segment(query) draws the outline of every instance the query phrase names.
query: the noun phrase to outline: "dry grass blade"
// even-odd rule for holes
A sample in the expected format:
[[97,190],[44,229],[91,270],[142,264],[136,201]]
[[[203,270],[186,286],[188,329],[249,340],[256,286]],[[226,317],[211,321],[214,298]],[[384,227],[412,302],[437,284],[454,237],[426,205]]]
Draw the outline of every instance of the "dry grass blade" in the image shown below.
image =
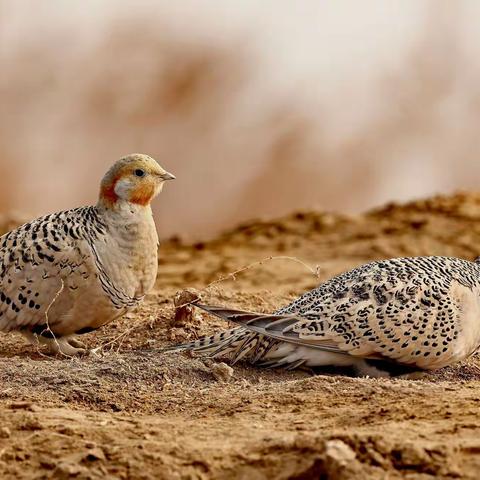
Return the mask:
[[205,287],[202,291],[206,290],[217,284],[229,279],[236,280],[236,274],[242,273],[258,266],[261,266],[267,262],[273,260],[289,260],[298,263],[304,267],[315,276],[319,279],[320,273],[320,266],[316,265],[314,269],[303,261],[295,257],[287,256],[270,256],[260,260],[252,263],[226,275],[212,282]]
[[126,335],[133,331],[136,327],[130,327],[117,336],[115,337],[111,340],[107,342],[92,350],[93,353],[95,353],[99,351],[99,350],[103,350],[110,345],[113,345],[120,340],[122,340],[119,344],[116,350],[118,352],[120,349],[123,343],[123,339],[124,339]]
[[[58,349],[58,353],[66,357],[70,357],[62,352],[61,348],[55,335],[53,331],[51,330],[49,320],[49,314],[50,310],[64,290],[65,286],[63,279],[60,278],[61,285],[59,290],[56,293],[54,297],[47,307],[45,311],[45,320],[46,328],[42,331],[42,335],[45,332],[49,333],[52,337]],[[37,352],[44,357],[44,354],[40,351]],[[38,337],[37,340],[38,342]]]
[[203,289],[198,290],[198,296],[190,300],[175,306],[176,310],[186,307],[199,301],[201,299],[199,294],[215,287],[219,284],[230,279],[235,280],[238,274],[243,273],[256,267],[261,266],[272,260],[287,260],[295,262],[301,265],[316,277],[320,278],[320,265],[317,265],[313,268],[303,261],[298,258],[289,256],[270,256],[240,268],[226,275],[221,277],[205,286]]

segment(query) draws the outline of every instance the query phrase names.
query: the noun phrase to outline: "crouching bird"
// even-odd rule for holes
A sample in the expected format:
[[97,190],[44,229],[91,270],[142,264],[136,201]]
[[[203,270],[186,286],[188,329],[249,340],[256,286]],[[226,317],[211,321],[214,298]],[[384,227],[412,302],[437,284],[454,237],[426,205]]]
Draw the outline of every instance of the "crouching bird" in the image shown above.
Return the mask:
[[260,366],[293,369],[299,367],[350,367],[358,376],[417,376],[419,372],[432,370],[451,365],[468,357],[480,347],[480,267],[478,263],[455,258],[432,256],[428,257],[400,258],[373,262],[334,277],[273,314],[263,314],[199,304],[197,306],[217,316],[242,326],[188,343],[168,348],[175,351],[188,350],[205,354],[211,357],[231,357],[234,362],[244,358]]
[[85,347],[74,337],[92,331],[120,317],[138,304],[154,285],[158,266],[157,255],[158,239],[150,205],[151,200],[162,190],[165,181],[175,178],[148,155],[132,154],[121,159],[107,172],[102,181],[97,205],[69,210],[41,217],[0,237],[0,331],[19,331],[32,341],[47,345],[52,353],[62,353],[69,356],[85,352]]

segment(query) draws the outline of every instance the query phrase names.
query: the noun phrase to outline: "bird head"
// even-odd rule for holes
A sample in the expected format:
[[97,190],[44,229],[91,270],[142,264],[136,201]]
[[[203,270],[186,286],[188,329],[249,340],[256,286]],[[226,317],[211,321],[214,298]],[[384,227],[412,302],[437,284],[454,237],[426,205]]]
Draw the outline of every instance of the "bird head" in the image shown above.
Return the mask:
[[165,170],[152,158],[147,155],[141,154],[131,154],[117,161],[110,169],[103,178],[100,189],[100,202],[104,205],[110,208],[114,206],[120,201],[124,201],[135,204],[145,206],[149,205],[153,198],[161,192],[165,181],[175,179],[175,176]]

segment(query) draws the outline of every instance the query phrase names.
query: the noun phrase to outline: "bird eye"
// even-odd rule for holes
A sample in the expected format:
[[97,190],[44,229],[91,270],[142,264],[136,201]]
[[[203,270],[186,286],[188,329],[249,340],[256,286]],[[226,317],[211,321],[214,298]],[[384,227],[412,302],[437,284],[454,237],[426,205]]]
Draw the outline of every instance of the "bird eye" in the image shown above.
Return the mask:
[[134,175],[138,177],[144,177],[145,175],[145,171],[141,169],[137,169],[134,171]]

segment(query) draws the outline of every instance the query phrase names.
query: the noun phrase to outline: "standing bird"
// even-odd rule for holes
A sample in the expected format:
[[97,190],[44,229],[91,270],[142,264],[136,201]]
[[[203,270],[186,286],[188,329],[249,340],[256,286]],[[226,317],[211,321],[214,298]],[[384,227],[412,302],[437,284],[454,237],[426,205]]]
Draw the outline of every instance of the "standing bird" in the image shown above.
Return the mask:
[[374,377],[406,375],[415,376],[417,372],[441,368],[465,359],[480,347],[480,264],[456,258],[433,256],[427,257],[401,258],[372,262],[332,278],[299,298],[289,305],[273,314],[262,314],[198,304],[197,306],[221,318],[242,325],[236,328],[186,344],[170,348],[170,350],[188,350],[205,353],[211,357],[230,356],[234,362],[247,357],[252,364],[269,367],[282,367],[293,369],[301,366],[312,367],[351,367],[357,375]]
[[157,258],[158,238],[149,202],[162,190],[164,182],[175,178],[150,157],[142,154],[132,154],[121,159],[107,172],[101,183],[99,200],[96,206],[78,208],[41,217],[0,237],[0,331],[19,331],[31,341],[47,345],[52,353],[62,353],[70,356],[85,352],[85,346],[74,337],[90,332],[120,317],[137,305],[152,288],[156,279],[158,264]]

